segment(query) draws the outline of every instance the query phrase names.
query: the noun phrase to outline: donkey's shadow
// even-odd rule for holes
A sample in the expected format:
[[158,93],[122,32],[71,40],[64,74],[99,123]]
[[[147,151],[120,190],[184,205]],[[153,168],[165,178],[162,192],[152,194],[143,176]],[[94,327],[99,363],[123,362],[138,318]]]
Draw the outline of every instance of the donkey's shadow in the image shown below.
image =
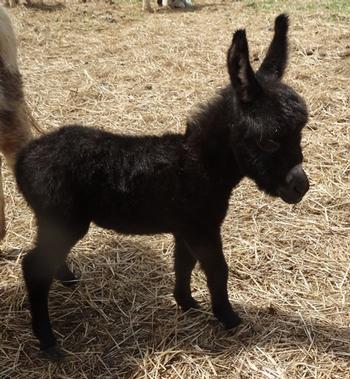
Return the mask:
[[[276,349],[288,346],[292,348],[308,347],[312,344],[318,351],[334,356],[342,357],[350,355],[350,328],[337,326],[330,323],[324,324],[316,320],[302,318],[300,314],[286,312],[270,307],[264,308],[243,304],[232,304],[244,321],[235,331],[225,331],[213,316],[210,309],[209,295],[201,302],[202,310],[183,313],[178,310],[172,297],[173,270],[169,262],[152,246],[130,240],[102,238],[102,247],[84,254],[72,254],[73,267],[81,276],[80,283],[72,289],[64,287],[58,283],[54,283],[51,293],[49,308],[53,325],[66,354],[66,358],[62,365],[66,374],[89,359],[89,355],[95,354],[105,367],[112,367],[118,377],[132,377],[146,353],[175,349],[190,353],[199,348],[206,354],[237,353],[243,349],[251,349],[271,344]],[[26,367],[32,365],[37,369],[44,368],[47,363],[42,359],[36,346],[37,342],[31,334],[29,322],[29,313],[19,309],[19,316],[14,317],[16,338],[24,346],[20,357],[26,360]],[[1,253],[9,261],[16,260],[18,251]],[[11,291],[13,297],[24,296],[24,288]],[[95,372],[101,374],[101,368],[99,364]],[[9,330],[3,334],[10,335],[14,332]],[[164,254],[171,254],[168,247]],[[11,329],[11,322],[7,322],[8,328]],[[17,350],[13,349],[13,354],[17,354]],[[26,301],[23,309],[27,308]]]

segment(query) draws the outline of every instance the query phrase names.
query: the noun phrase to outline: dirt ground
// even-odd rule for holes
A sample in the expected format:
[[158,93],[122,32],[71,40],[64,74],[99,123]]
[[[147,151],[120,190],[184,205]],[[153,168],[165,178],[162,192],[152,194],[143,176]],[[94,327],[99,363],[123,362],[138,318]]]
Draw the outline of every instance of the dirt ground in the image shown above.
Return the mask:
[[190,11],[163,10],[144,15],[141,10],[141,1],[131,0],[80,2],[68,0],[60,5],[46,0],[46,6],[29,8],[22,5],[9,11],[16,27],[21,68],[28,102],[35,118],[44,130],[48,131],[66,123],[80,123],[121,133],[133,134],[184,131],[186,118],[195,105],[209,99],[219,87],[228,82],[225,57],[234,29],[246,27],[254,68],[258,67],[271,38],[274,17],[283,10],[290,14],[290,62],[285,80],[304,96],[309,106],[310,120],[303,139],[306,172],[310,175],[311,189],[300,204],[291,206],[261,194],[251,182],[245,179],[233,193],[229,212],[223,228],[224,249],[229,266],[229,295],[232,303],[244,320],[236,332],[226,332],[212,316],[204,275],[198,268],[193,274],[193,294],[202,306],[202,311],[185,315],[178,310],[172,296],[174,277],[172,262],[173,241],[170,235],[143,237],[124,236],[94,227],[74,249],[70,261],[82,280],[72,291],[54,282],[50,297],[50,312],[54,328],[66,354],[66,360],[58,366],[43,359],[31,331],[28,307],[20,267],[21,258],[35,238],[35,219],[16,190],[13,177],[5,169],[8,232],[0,251],[0,378],[181,378],[185,379],[242,378],[350,378],[350,41],[350,6],[348,1],[275,0],[194,0],[196,6]]

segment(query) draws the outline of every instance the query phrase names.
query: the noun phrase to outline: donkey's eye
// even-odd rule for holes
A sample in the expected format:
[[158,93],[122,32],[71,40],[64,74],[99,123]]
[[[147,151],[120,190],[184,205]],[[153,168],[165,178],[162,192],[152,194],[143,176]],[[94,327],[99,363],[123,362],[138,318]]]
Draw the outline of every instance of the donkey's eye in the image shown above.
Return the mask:
[[258,141],[258,145],[260,149],[266,152],[274,152],[278,150],[280,146],[281,145],[277,142],[273,140],[269,139],[269,140]]

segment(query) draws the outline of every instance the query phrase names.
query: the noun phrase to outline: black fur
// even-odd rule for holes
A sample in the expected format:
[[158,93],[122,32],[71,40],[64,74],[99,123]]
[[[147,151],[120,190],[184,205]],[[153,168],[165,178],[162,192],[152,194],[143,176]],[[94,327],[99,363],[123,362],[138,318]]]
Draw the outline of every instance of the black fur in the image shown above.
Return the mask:
[[152,136],[135,137],[116,135],[99,130],[78,126],[67,126],[32,142],[20,153],[16,168],[18,187],[35,213],[38,226],[36,246],[23,258],[23,269],[31,306],[33,330],[44,350],[55,359],[59,354],[49,320],[47,298],[53,276],[68,284],[74,277],[64,262],[73,245],[86,234],[91,223],[123,233],[136,234],[171,233],[175,236],[175,300],[185,310],[198,306],[191,295],[190,284],[191,271],[198,259],[206,275],[214,314],[228,329],[237,326],[240,320],[231,308],[227,293],[227,267],[222,250],[220,228],[227,212],[231,191],[245,175],[252,178],[261,189],[274,196],[280,195],[286,202],[299,202],[308,189],[307,177],[300,167],[302,156],[300,142],[302,129],[308,120],[305,102],[289,87],[279,80],[286,64],[288,18],[282,14],[276,21],[275,36],[262,67],[256,76],[250,65],[245,31],[240,30],[235,33],[228,55],[228,67],[231,83],[189,120],[185,134],[167,134],[160,137]]

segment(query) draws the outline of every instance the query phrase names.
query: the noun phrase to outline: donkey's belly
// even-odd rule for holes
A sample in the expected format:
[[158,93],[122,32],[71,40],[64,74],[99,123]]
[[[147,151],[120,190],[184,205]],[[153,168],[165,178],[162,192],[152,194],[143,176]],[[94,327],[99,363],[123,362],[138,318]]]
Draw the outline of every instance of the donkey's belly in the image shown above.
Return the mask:
[[102,212],[93,216],[92,221],[100,227],[114,230],[120,233],[127,234],[148,234],[169,233],[173,231],[174,227],[172,217],[168,216],[168,217],[155,211],[153,212],[136,212],[131,209],[128,211],[125,209],[119,209],[119,212],[110,212],[106,213]]
[[132,234],[147,235],[163,233],[170,233],[174,230],[168,225],[158,223],[148,223],[147,220],[138,220],[134,222],[133,221],[117,219],[109,220],[111,219],[93,219],[92,221],[98,226],[104,228],[113,230],[119,233],[126,234]]

